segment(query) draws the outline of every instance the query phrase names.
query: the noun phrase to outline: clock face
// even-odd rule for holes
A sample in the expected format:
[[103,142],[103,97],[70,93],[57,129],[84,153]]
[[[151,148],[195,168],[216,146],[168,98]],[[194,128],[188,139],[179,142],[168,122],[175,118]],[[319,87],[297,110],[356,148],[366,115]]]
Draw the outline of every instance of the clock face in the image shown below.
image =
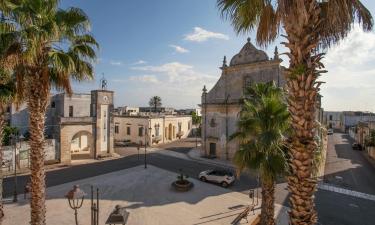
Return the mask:
[[103,101],[107,102],[108,101],[108,97],[107,96],[103,96]]

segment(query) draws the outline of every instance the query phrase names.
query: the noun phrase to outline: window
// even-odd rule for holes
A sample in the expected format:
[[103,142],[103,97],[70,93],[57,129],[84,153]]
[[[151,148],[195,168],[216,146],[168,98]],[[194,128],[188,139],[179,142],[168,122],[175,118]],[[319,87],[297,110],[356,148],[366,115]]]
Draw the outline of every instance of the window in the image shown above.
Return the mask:
[[333,120],[333,116],[331,114],[329,117],[329,120]]
[[212,127],[216,127],[217,124],[216,123],[215,118],[212,118],[210,121],[210,126]]
[[51,108],[55,108],[55,102],[53,100],[51,103]]
[[6,109],[6,112],[9,113],[11,112],[11,107],[9,105]]
[[73,106],[69,106],[69,117],[73,117]]
[[119,125],[117,124],[115,124],[115,133],[118,134],[119,132]]
[[191,122],[189,120],[188,125],[188,130],[192,129],[191,128]]
[[127,128],[127,135],[131,135],[131,129],[129,125]]
[[180,121],[178,124],[178,132],[181,132],[182,128],[182,123]]
[[143,135],[143,127],[139,127],[138,134],[141,138]]
[[155,136],[159,136],[159,130],[160,126],[161,125],[157,124],[155,126]]

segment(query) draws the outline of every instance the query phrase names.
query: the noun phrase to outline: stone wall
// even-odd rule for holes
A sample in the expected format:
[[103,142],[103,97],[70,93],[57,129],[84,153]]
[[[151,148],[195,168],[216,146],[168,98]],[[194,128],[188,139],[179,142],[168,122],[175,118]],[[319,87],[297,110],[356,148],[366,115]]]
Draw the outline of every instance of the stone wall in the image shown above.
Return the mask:
[[[17,151],[19,163],[20,168],[24,168],[29,167],[29,155],[30,147],[28,142],[22,142],[17,144],[18,148]],[[52,139],[47,139],[45,143],[45,161],[52,161],[59,160],[59,153],[57,144],[56,140]],[[14,156],[15,146],[4,146],[2,147],[3,151],[3,161],[5,165],[5,167],[10,166],[10,168],[13,168],[14,160]]]

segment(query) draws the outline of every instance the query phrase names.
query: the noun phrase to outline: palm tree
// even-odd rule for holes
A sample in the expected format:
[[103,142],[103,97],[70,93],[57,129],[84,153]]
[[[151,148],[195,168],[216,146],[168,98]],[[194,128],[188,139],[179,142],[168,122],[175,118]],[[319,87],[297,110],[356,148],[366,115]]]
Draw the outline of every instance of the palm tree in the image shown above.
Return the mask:
[[[19,96],[16,99],[16,83],[12,71],[17,62],[20,47],[14,39],[13,35],[8,35],[13,29],[12,25],[6,23],[2,17],[0,25],[0,165],[2,165],[3,159],[3,152],[2,147],[4,136],[4,131],[6,124],[5,116],[6,116],[8,106],[13,102],[18,106],[19,100],[23,97]],[[2,219],[4,215],[3,208],[3,201],[2,197],[3,189],[3,177],[2,170],[0,170],[0,224]]]
[[245,99],[238,123],[238,131],[230,137],[240,139],[240,149],[235,153],[234,162],[240,172],[244,169],[255,169],[259,171],[262,190],[261,216],[260,225],[274,225],[275,182],[278,176],[285,173],[288,167],[284,151],[284,133],[288,132],[289,124],[289,113],[286,105],[283,100],[283,95],[281,89],[276,87],[274,83],[260,83],[252,86],[247,89],[249,98]]
[[64,10],[58,8],[59,0],[14,0],[0,5],[2,14],[6,17],[6,21],[10,21],[14,24],[16,29],[10,33],[14,35],[19,43],[23,46],[19,64],[15,67],[14,71],[17,78],[17,91],[21,93],[25,90],[26,101],[28,106],[30,118],[29,122],[30,140],[31,180],[31,225],[46,225],[45,216],[46,212],[45,201],[45,180],[44,157],[44,135],[45,115],[51,89],[65,90],[68,94],[72,93],[71,84],[71,79],[79,81],[93,79],[93,61],[96,57],[95,48],[99,46],[96,41],[89,33],[90,22],[87,16],[81,9],[71,8]]
[[259,45],[266,46],[276,40],[281,32],[286,41],[282,43],[290,51],[286,54],[289,58],[289,67],[286,72],[287,99],[291,116],[291,121],[294,132],[290,140],[290,158],[291,174],[288,178],[288,187],[291,192],[290,199],[291,209],[289,213],[291,224],[316,224],[317,218],[314,203],[314,193],[316,189],[316,179],[312,177],[313,167],[313,155],[317,148],[314,138],[317,125],[315,119],[317,98],[320,84],[317,79],[324,71],[324,66],[321,61],[324,56],[324,50],[347,36],[351,30],[355,21],[359,22],[364,30],[369,31],[373,26],[373,19],[367,8],[358,0],[273,0],[216,0],[223,16],[230,20],[235,30],[240,33],[256,30],[256,40]]
[[157,108],[162,106],[162,101],[160,97],[158,96],[154,96],[150,98],[149,102],[149,106],[154,108],[154,112],[157,112]]

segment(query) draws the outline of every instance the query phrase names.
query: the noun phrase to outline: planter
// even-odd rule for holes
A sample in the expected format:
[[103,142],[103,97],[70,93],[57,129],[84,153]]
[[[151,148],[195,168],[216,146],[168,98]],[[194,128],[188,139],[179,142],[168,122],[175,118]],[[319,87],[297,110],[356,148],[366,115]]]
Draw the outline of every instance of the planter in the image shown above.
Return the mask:
[[175,190],[183,192],[189,191],[192,187],[193,189],[194,184],[191,182],[187,180],[183,180],[183,181],[178,180],[178,181],[173,182],[171,185]]

